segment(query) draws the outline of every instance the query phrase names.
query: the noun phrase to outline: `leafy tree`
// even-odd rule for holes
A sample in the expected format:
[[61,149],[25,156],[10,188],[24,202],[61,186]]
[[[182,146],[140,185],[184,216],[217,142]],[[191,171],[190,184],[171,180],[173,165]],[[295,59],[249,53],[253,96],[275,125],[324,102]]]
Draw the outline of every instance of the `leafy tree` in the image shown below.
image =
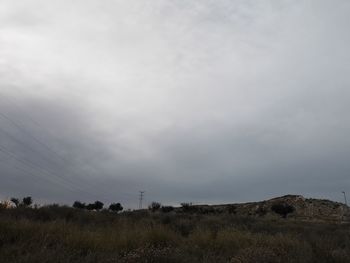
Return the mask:
[[161,208],[161,204],[158,202],[152,202],[150,206],[149,204],[149,211],[150,209],[153,213],[154,212],[160,209]]
[[23,206],[26,207],[28,207],[32,204],[33,200],[32,202],[32,197],[28,196],[29,197],[24,197],[22,201]]
[[102,209],[104,205],[103,203],[99,201],[95,201],[94,203],[91,203],[85,206],[86,209],[89,210],[100,210]]
[[272,205],[271,210],[280,215],[284,218],[286,218],[288,214],[294,212],[295,210],[296,209],[292,206],[284,203],[280,203]]
[[73,205],[74,208],[81,209],[85,209],[86,207],[85,203],[83,203],[79,201],[75,201]]
[[18,206],[19,208],[20,202],[18,198],[17,198],[11,198],[11,202],[13,202],[17,208]]
[[91,204],[86,205],[86,207],[84,207],[88,210],[94,210],[95,208],[95,204],[89,203]]
[[93,209],[97,210],[101,210],[103,207],[104,205],[105,204],[99,201],[95,201],[94,206],[95,208]]
[[113,203],[109,206],[109,210],[111,211],[118,212],[123,210],[123,208],[121,204],[119,203]]

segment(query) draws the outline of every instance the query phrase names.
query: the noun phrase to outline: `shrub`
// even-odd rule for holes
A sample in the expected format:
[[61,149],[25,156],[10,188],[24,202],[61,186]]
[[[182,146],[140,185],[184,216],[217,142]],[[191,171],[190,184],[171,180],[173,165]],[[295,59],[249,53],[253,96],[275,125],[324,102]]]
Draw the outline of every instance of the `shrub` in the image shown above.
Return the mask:
[[95,201],[94,205],[96,210],[101,210],[103,208],[104,204],[103,203],[99,201]]
[[284,218],[286,218],[288,214],[294,212],[295,208],[293,206],[283,203],[280,203],[272,205],[271,210],[276,213],[280,215]]
[[257,211],[255,211],[257,215],[262,216],[266,215],[267,213],[266,207],[265,209],[263,206],[259,206],[256,210]]
[[174,210],[174,207],[172,206],[163,206],[162,205],[161,210],[163,213],[168,213]]
[[75,201],[73,205],[74,208],[81,209],[85,209],[86,207],[85,203],[83,203],[79,201]]
[[104,205],[103,203],[99,201],[95,201],[95,203],[91,203],[86,206],[86,209],[89,210],[96,210],[98,211],[102,209]]
[[182,209],[184,212],[192,212],[196,210],[196,209],[191,202],[187,203],[186,201],[185,203],[181,203]]
[[118,212],[123,210],[123,208],[120,203],[113,203],[109,206],[109,210],[111,211]]
[[32,206],[31,205],[33,201],[32,202],[32,197],[28,196],[29,197],[24,197],[22,201],[22,205],[26,207]]
[[234,205],[228,205],[227,208],[227,212],[230,214],[236,214],[237,207]]
[[152,211],[152,212],[156,212],[157,211],[161,208],[161,204],[158,202],[152,202],[151,205],[149,205],[148,209]]

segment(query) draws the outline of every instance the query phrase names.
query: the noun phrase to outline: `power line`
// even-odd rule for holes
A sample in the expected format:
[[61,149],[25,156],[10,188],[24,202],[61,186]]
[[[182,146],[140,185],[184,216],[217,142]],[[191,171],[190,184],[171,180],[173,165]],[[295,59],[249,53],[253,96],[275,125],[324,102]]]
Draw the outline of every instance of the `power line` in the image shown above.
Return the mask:
[[[27,135],[31,138],[36,142],[43,146],[48,150],[52,152],[66,163],[69,162],[66,160],[55,151],[53,149],[43,142],[42,142],[34,136],[19,124],[13,120],[5,114],[0,112],[0,117],[8,121],[18,129],[22,132]],[[96,186],[89,185],[89,188],[93,188]],[[13,138],[13,136],[10,137],[18,142],[20,141],[18,140]],[[34,150],[30,147],[26,146],[27,148],[31,148],[32,152]],[[69,183],[74,184],[76,183],[71,181],[71,182]],[[94,194],[93,194],[96,198],[98,196]],[[108,200],[108,198],[104,197],[104,199]],[[23,144],[25,143],[21,142],[22,145],[25,145]],[[77,174],[75,174],[79,176],[81,175]],[[46,156],[45,159],[47,160]],[[45,168],[44,170],[46,170]],[[90,192],[89,194],[91,194]]]
[[[21,124],[10,118],[9,116],[2,112],[0,112],[0,117],[1,117],[9,122],[19,130],[28,136],[47,150],[52,153],[59,158],[66,164],[68,164],[73,168],[77,168],[75,164],[61,156],[61,154],[56,151],[51,147],[47,144],[35,136],[30,132]],[[43,130],[45,130],[50,134],[52,134],[49,130],[45,128],[27,114],[24,114],[27,118],[28,119],[38,127]],[[26,145],[25,144],[7,133],[7,135],[11,137],[14,140],[28,148],[30,148],[32,152],[33,151],[41,153],[41,152],[37,150],[33,150],[33,148]],[[91,189],[96,187],[96,185],[92,185],[87,181],[85,180],[85,184]],[[69,171],[79,176],[79,177],[82,176],[78,173],[74,171]],[[46,161],[52,162],[54,161],[49,160],[47,155],[45,157]],[[76,183],[71,181],[70,183],[73,185]],[[132,195],[129,193],[123,193],[123,195],[127,194]],[[105,199],[112,199],[110,198],[106,198],[106,196],[105,195]],[[12,104],[17,104],[18,107],[18,103],[14,103]],[[4,99],[4,97],[1,98]]]
[[[36,170],[36,174],[30,172],[28,173],[34,176],[34,177],[38,177],[38,175],[41,175],[42,178],[50,181],[64,186],[65,187],[69,187],[69,185],[68,184],[64,184],[58,180],[57,179],[56,177],[52,178],[53,177],[48,177],[42,174],[42,172],[37,171],[37,167],[18,158],[12,152],[8,151],[3,148],[0,147],[0,151],[11,157],[11,158],[24,165],[30,168],[30,169],[34,169]],[[22,169],[17,166],[13,166],[17,169],[19,169],[27,173],[28,171],[22,168]],[[77,191],[72,188],[69,189],[75,192],[75,191]],[[56,181],[54,180],[55,178],[56,180]]]
[[28,145],[26,145],[26,143],[18,139],[14,136],[0,127],[0,132],[7,135],[7,136],[20,145],[24,146],[26,148],[30,149],[33,153],[37,153],[41,155],[42,157],[42,158],[51,163],[54,164],[54,162],[53,161],[48,159],[47,156],[43,155],[40,151]]
[[[74,192],[78,191],[82,193],[96,196],[95,194],[87,192],[82,189],[78,187],[71,181],[66,178],[62,178],[61,176],[55,174],[44,168],[39,165],[27,160],[23,160],[17,157],[14,153],[10,151],[5,147],[1,145],[0,147],[0,151],[6,154],[18,162],[23,164],[28,167],[32,169],[37,170],[44,172],[44,174],[54,176],[54,178],[59,179],[61,179],[58,181],[61,181],[59,184],[64,185],[65,187],[69,186]],[[50,177],[45,177],[45,175],[42,176],[45,178],[49,178],[54,179]],[[62,181],[63,181],[66,184],[62,184]]]

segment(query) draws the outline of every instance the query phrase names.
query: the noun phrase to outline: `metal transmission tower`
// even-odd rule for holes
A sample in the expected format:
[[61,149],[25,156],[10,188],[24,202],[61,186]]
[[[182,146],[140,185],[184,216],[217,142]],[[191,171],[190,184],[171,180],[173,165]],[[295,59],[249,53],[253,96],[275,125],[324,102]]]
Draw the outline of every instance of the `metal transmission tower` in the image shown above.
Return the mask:
[[342,192],[344,196],[345,205],[347,206],[347,200],[345,191],[342,191]]
[[139,209],[142,209],[142,204],[144,196],[145,191],[139,191],[140,195],[139,196]]

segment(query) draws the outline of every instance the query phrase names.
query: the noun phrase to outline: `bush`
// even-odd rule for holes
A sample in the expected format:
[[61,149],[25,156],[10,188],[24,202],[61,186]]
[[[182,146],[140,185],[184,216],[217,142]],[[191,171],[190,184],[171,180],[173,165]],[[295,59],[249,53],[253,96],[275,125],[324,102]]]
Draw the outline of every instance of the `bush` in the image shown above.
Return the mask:
[[95,208],[95,210],[101,210],[103,208],[104,204],[102,202],[98,201],[97,200],[94,204]]
[[32,202],[32,197],[28,196],[29,197],[24,197],[22,201],[23,206],[27,207],[31,206],[31,205],[33,201]]
[[[257,263],[274,262],[278,263],[335,262],[350,262],[349,242],[350,230],[348,224],[344,224],[325,222],[310,222],[294,220],[284,220],[277,218],[270,220],[263,218],[214,213],[206,215],[195,213],[176,213],[170,214],[156,213],[152,214],[146,210],[127,212],[117,216],[108,212],[100,212],[88,213],[80,209],[55,205],[51,205],[35,209],[24,208],[0,210],[0,262],[12,263],[25,262],[41,262],[54,263],[69,262],[73,263],[88,262],[169,262],[187,263],[208,262]],[[195,206],[196,212],[201,209]],[[95,203],[90,204],[94,207]]]
[[186,201],[185,203],[181,203],[183,213],[184,212],[192,212],[196,211],[196,206],[195,208],[191,202],[189,202],[187,203]]
[[288,214],[294,212],[295,208],[293,206],[283,203],[280,203],[272,205],[271,210],[276,213],[280,215],[284,218],[286,218]]
[[96,210],[98,211],[102,209],[104,205],[103,203],[99,201],[95,201],[95,203],[91,203],[86,206],[86,209],[89,210]]
[[149,205],[148,209],[152,211],[152,212],[156,212],[157,211],[161,208],[161,204],[158,202],[152,202],[151,205]]
[[163,206],[162,205],[161,210],[163,213],[168,213],[174,210],[174,207],[170,206]]
[[85,203],[83,203],[79,201],[75,201],[73,205],[73,208],[81,209],[85,209],[86,207]]
[[267,213],[267,211],[265,207],[261,206],[260,206],[255,210],[257,211],[255,211],[258,216],[265,216]]
[[123,210],[123,208],[120,203],[113,203],[109,206],[109,210],[111,211],[118,212]]
[[227,208],[226,207],[228,213],[231,214],[236,214],[237,207],[234,205],[228,205]]

